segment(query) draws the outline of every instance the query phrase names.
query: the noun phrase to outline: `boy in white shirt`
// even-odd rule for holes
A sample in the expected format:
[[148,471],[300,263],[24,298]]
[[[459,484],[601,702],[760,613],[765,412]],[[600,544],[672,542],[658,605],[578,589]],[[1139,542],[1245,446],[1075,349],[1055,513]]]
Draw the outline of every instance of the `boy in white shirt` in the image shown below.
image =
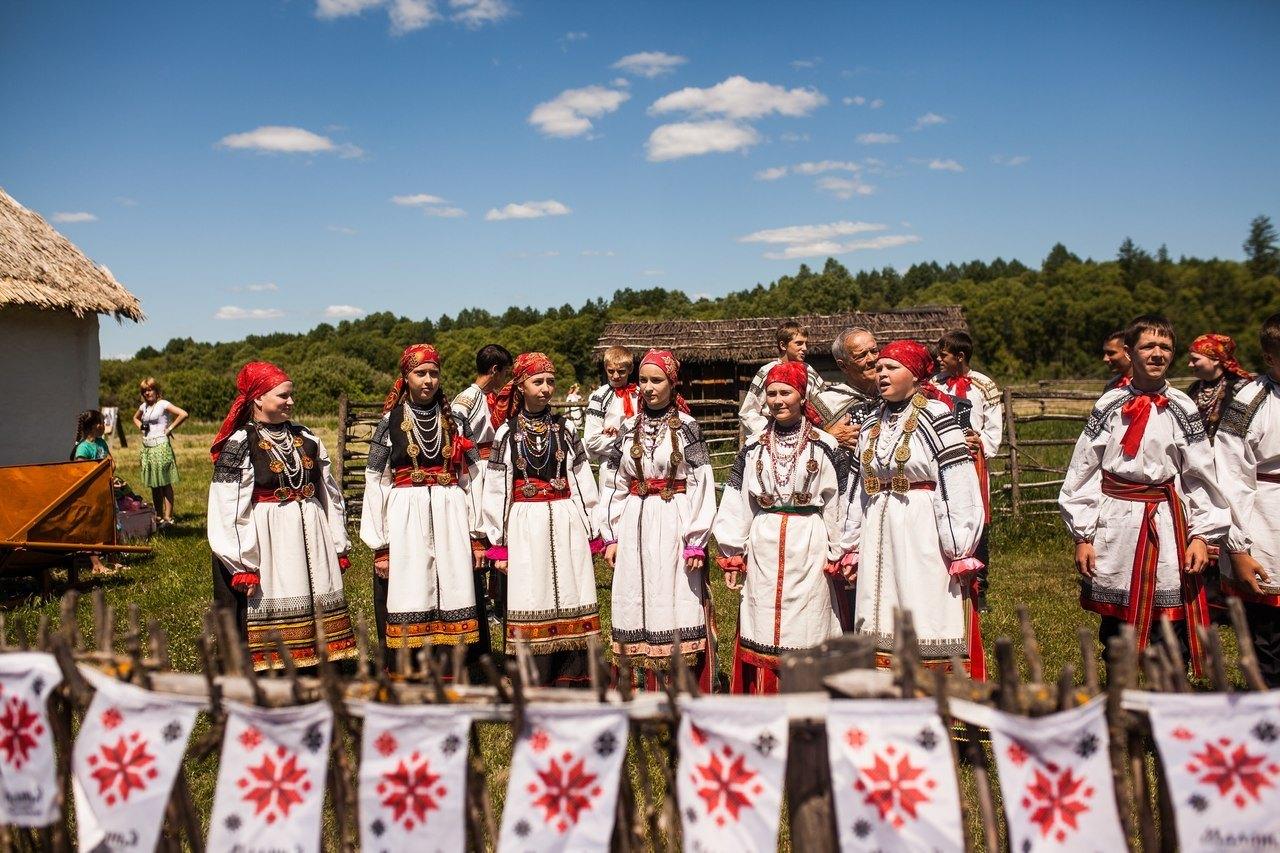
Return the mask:
[[637,410],[637,387],[631,380],[634,361],[634,355],[624,347],[612,346],[605,351],[603,359],[607,382],[595,390],[589,397],[585,414],[583,441],[589,460],[598,463],[605,454],[616,437],[623,421],[633,416]]

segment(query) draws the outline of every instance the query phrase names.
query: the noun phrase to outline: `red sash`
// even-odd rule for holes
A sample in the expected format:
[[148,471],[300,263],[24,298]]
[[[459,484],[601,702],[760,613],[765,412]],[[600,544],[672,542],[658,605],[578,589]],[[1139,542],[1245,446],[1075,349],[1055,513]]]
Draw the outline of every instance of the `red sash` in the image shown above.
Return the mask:
[[1113,498],[1145,504],[1143,520],[1135,553],[1125,620],[1135,626],[1139,651],[1145,649],[1152,624],[1159,546],[1156,518],[1157,509],[1161,503],[1169,505],[1173,521],[1176,557],[1180,572],[1184,614],[1194,674],[1203,676],[1202,656],[1203,651],[1198,632],[1199,626],[1210,627],[1206,594],[1202,574],[1189,574],[1182,570],[1185,565],[1188,531],[1184,510],[1172,479],[1159,484],[1136,483],[1104,471],[1102,478],[1102,493]]
[[458,484],[457,478],[441,466],[418,467],[418,479],[414,479],[414,469],[410,466],[404,466],[393,469],[393,486],[397,488],[433,486],[448,486]]
[[992,518],[991,512],[989,463],[981,449],[974,456],[974,464],[979,481],[984,513],[984,524],[990,525]]
[[535,478],[513,480],[512,502],[547,502],[569,498],[571,493],[568,487],[561,489],[556,489],[549,482]]
[[309,498],[315,494],[314,484],[306,484],[300,489],[294,489],[282,487],[277,489],[254,487],[252,494],[252,503],[259,503],[266,502],[271,503],[287,503],[291,501],[296,501],[300,502]]
[[[629,489],[630,495],[642,497],[660,496],[663,490],[668,488],[668,481],[664,478],[655,478],[643,480],[634,479],[630,481]],[[677,479],[669,483],[672,494],[681,494],[686,493],[687,483],[686,479]],[[642,491],[641,483],[645,484]]]
[[490,458],[493,444],[493,442],[481,442],[476,444],[479,460],[487,460]]

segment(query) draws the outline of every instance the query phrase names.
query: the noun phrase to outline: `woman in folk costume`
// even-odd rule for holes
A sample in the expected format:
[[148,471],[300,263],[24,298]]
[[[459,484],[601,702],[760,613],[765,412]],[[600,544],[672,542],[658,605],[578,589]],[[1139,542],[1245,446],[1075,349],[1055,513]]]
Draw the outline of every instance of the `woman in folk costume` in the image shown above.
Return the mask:
[[477,496],[470,491],[476,476],[476,452],[463,423],[456,421],[440,384],[440,357],[434,345],[414,344],[405,349],[399,361],[400,375],[384,403],[384,415],[373,433],[365,476],[365,490],[359,536],[374,552],[374,600],[379,632],[387,649],[451,646],[478,642],[482,622],[477,611],[473,573],[483,562]]
[[705,691],[713,690],[716,664],[711,600],[704,571],[707,541],[715,514],[715,484],[707,447],[684,399],[677,393],[679,362],[666,350],[650,350],[640,362],[638,387],[642,406],[635,416],[624,421],[619,435],[601,461],[599,527],[606,543],[605,558],[614,567],[611,617],[613,654],[630,658],[634,666],[647,673],[643,686],[657,690],[657,671],[669,667],[673,646],[678,644]]
[[333,476],[327,451],[315,433],[290,421],[293,405],[293,384],[281,369],[267,362],[246,363],[235,379],[238,393],[211,447],[214,469],[208,504],[208,538],[215,561],[215,587],[235,600],[246,630],[249,650],[255,670],[284,667],[269,632],[279,631],[296,666],[311,666],[319,662],[316,622],[320,620],[329,659],[355,658],[357,652],[343,589],[342,573],[349,565],[342,493]]
[[1189,366],[1196,378],[1188,389],[1188,395],[1194,400],[1204,422],[1205,429],[1211,443],[1215,440],[1219,422],[1237,393],[1253,378],[1253,374],[1244,369],[1235,358],[1236,344],[1230,336],[1213,333],[1198,336],[1190,345]]
[[717,559],[730,589],[743,589],[731,680],[732,693],[778,693],[779,658],[783,652],[812,648],[841,634],[831,580],[846,549],[841,539],[843,482],[839,473],[836,439],[818,429],[821,418],[805,398],[808,377],[805,363],[781,362],[767,373],[764,384],[769,420],[758,440],[746,444],[735,461],[711,530],[722,555]]
[[507,573],[507,609],[503,620],[507,654],[513,653],[517,639],[529,642],[541,683],[565,686],[588,681],[587,655],[588,637],[601,633],[592,553],[600,546],[593,524],[598,492],[582,443],[572,426],[548,407],[555,388],[555,366],[543,353],[522,353],[515,361],[512,378],[494,399],[492,418],[497,430],[484,481],[482,512],[484,529],[491,545],[487,553],[496,570]]
[[856,451],[856,480],[845,524],[853,552],[849,572],[858,578],[855,608],[856,631],[870,635],[876,644],[878,666],[887,667],[895,650],[895,609],[911,610],[922,660],[928,665],[947,667],[952,656],[962,658],[973,678],[984,679],[985,667],[978,616],[973,600],[973,582],[980,563],[972,557],[984,527],[984,509],[976,471],[962,431],[945,397],[928,382],[934,363],[927,349],[916,341],[897,340],[881,348],[877,368],[882,404],[863,424]]

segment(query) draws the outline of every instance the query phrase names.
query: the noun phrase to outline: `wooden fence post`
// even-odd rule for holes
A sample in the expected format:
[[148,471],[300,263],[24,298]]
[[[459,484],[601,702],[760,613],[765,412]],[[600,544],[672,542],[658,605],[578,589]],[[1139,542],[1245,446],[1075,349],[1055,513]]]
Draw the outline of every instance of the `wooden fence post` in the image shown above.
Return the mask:
[[1014,412],[1014,401],[1011,389],[1006,387],[1002,393],[1004,411],[1006,422],[1006,432],[1009,448],[1009,466],[1011,514],[1015,518],[1020,516],[1020,471],[1016,419]]
[[341,489],[344,484],[347,437],[347,425],[349,406],[348,395],[344,392],[338,398],[338,414],[336,458],[336,480]]

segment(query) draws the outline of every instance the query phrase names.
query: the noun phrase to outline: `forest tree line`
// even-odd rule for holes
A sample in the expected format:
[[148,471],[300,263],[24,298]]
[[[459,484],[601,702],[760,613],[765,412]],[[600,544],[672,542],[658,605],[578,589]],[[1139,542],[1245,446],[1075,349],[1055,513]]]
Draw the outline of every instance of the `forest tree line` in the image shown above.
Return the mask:
[[591,352],[606,322],[826,314],[939,304],[961,304],[976,342],[975,366],[1002,381],[1105,375],[1098,356],[1101,339],[1139,313],[1157,311],[1173,319],[1181,348],[1201,332],[1216,331],[1236,338],[1241,362],[1255,370],[1261,365],[1256,333],[1263,317],[1280,310],[1280,241],[1270,219],[1261,215],[1250,224],[1243,261],[1171,257],[1163,245],[1152,254],[1126,238],[1112,260],[1081,259],[1059,242],[1035,270],[1015,260],[914,264],[904,274],[891,267],[852,272],[833,258],[818,271],[802,264],[795,274],[716,298],[692,299],[681,290],[625,288],[577,307],[511,307],[499,314],[478,307],[435,318],[410,319],[385,311],[336,324],[323,323],[307,332],[254,335],[235,342],[207,343],[175,337],[162,348],[143,347],[132,358],[101,363],[102,405],[135,406],[139,380],[150,375],[160,379],[166,396],[201,420],[221,417],[234,393],[234,374],[249,360],[273,360],[289,372],[298,387],[298,409],[309,414],[331,413],[341,392],[357,399],[376,399],[388,390],[402,347],[415,342],[434,342],[442,353],[444,387],[455,394],[471,382],[476,348],[495,341],[513,351],[543,350],[559,365],[561,393],[576,379],[587,393],[599,377]]

